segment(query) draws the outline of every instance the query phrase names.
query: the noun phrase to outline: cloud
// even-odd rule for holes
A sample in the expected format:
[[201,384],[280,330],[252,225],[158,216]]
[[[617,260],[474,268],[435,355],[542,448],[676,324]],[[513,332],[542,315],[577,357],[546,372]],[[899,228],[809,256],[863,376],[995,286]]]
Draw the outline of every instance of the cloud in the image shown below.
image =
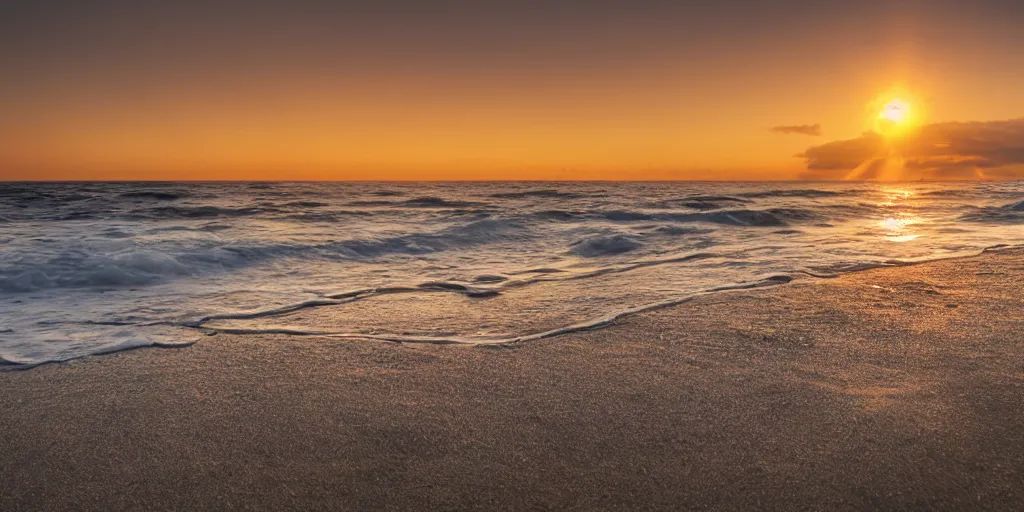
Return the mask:
[[1015,120],[979,122],[949,122],[926,125],[900,138],[889,139],[875,132],[868,132],[855,139],[836,141],[812,147],[797,156],[806,160],[806,171],[802,177],[808,179],[965,179],[981,177],[996,178],[1024,178],[1024,118]]
[[798,134],[812,136],[821,136],[822,134],[820,124],[816,124],[812,125],[785,125],[772,127],[770,131],[781,134]]

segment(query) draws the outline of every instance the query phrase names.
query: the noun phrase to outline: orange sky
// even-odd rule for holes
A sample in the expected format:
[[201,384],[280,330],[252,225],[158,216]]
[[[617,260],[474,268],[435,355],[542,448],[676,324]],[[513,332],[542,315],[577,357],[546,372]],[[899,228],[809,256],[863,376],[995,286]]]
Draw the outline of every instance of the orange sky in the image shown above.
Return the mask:
[[[267,5],[239,19],[231,1],[211,15],[197,5],[159,13],[113,1],[102,13],[69,9],[63,17],[29,8],[6,18],[0,54],[0,179],[795,179],[804,169],[804,161],[793,156],[812,146],[859,136],[869,125],[868,103],[897,86],[909,91],[931,121],[998,120],[1024,116],[1024,45],[1006,15],[1024,13],[1011,3],[995,2],[971,9],[951,3],[898,2],[905,8],[885,10],[892,2],[865,2],[859,8],[826,6],[809,13],[804,2],[781,2],[775,11],[759,11],[753,2],[724,2],[724,8],[640,8],[644,2],[607,7],[588,18],[586,4],[538,14],[538,6],[484,8],[450,1],[463,17],[453,21],[420,11],[401,16],[410,5],[391,1],[395,10],[340,12]],[[772,126],[821,124],[822,137],[772,133]]]

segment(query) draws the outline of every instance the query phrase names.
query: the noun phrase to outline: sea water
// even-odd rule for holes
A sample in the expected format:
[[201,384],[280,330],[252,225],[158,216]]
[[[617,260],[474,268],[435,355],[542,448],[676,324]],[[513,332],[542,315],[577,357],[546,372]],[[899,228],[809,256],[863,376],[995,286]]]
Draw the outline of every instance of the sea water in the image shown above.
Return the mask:
[[898,183],[611,183],[494,182],[468,183],[0,183],[0,364],[27,365],[143,346],[187,344],[215,332],[270,332],[429,342],[501,342],[549,333],[718,288],[787,281],[784,276],[825,277],[862,268],[973,254],[990,247],[1024,244],[1024,182]]

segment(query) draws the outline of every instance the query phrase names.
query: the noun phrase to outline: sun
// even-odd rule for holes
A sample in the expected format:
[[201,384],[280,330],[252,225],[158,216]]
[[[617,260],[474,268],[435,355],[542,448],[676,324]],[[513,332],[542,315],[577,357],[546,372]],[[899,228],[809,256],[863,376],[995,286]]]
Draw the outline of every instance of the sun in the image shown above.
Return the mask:
[[911,113],[911,107],[908,102],[899,98],[897,98],[884,105],[879,115],[879,119],[897,124],[903,124],[909,121]]
[[926,116],[924,111],[926,104],[919,95],[904,88],[895,87],[877,97],[867,105],[867,115],[868,129],[893,140],[900,140],[913,133],[924,124]]

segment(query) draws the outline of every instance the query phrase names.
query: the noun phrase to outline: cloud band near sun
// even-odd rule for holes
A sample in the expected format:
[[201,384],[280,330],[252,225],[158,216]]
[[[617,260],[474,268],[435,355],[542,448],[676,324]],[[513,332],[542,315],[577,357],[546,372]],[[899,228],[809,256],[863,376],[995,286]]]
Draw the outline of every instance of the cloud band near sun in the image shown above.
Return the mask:
[[982,177],[1001,179],[1024,178],[1024,118],[1002,121],[974,122],[949,122],[924,125],[898,138],[889,138],[875,132],[868,132],[857,138],[832,142],[812,147],[797,156],[806,160],[806,170],[802,178],[831,180],[846,179],[969,179]]
[[770,130],[775,133],[782,134],[796,134],[812,136],[821,136],[822,134],[820,124],[814,124],[812,125],[783,125],[772,127]]

